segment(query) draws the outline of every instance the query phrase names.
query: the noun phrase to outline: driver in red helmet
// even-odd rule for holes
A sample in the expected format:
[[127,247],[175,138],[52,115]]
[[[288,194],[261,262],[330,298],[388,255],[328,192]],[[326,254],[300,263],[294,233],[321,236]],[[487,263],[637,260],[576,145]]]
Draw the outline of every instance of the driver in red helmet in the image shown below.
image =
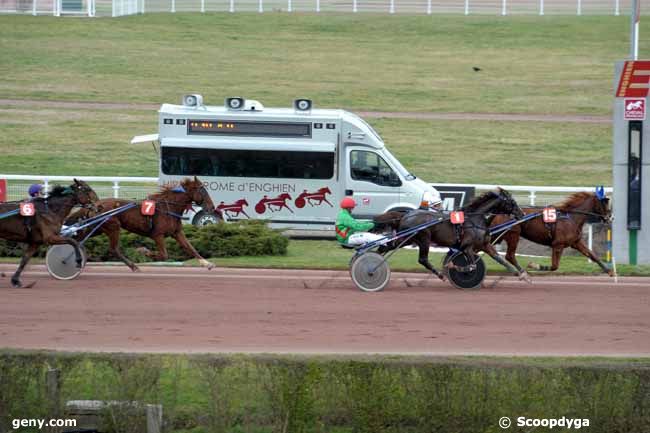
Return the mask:
[[335,227],[337,240],[341,243],[348,246],[355,246],[360,245],[383,238],[385,236],[369,232],[375,225],[371,220],[356,220],[351,214],[352,210],[356,207],[356,202],[350,197],[345,197],[340,203],[341,210],[338,214]]

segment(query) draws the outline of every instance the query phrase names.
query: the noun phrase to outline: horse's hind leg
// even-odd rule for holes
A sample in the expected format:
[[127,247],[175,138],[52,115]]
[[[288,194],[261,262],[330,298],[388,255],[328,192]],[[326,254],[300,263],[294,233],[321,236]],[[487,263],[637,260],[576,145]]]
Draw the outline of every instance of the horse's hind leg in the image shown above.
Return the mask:
[[414,242],[418,245],[419,249],[419,255],[418,262],[427,269],[439,278],[439,279],[444,281],[444,275],[434,268],[428,259],[429,249],[430,245],[430,241],[428,233],[426,231],[416,238]]
[[29,244],[27,248],[24,253],[18,268],[14,274],[11,279],[12,286],[15,288],[19,288],[23,286],[22,285],[20,280],[20,276],[25,267],[29,261],[39,248],[39,244]]
[[183,249],[192,256],[199,260],[199,263],[203,266],[208,268],[208,270],[213,269],[214,265],[202,257],[190,243],[185,236],[183,231],[179,230],[178,232],[173,235],[174,238]]
[[613,270],[607,267],[589,248],[585,245],[583,240],[581,238],[577,243],[572,246],[575,249],[598,264],[604,272],[610,276],[614,276]]

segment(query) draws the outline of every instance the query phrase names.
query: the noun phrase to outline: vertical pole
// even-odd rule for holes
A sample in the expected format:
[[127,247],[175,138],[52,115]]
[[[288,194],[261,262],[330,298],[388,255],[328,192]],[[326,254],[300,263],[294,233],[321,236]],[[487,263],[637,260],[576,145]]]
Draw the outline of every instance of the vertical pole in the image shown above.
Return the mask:
[[358,11],[357,6],[357,0],[353,0],[353,13],[356,13]]
[[119,181],[115,181],[114,180],[112,190],[113,188],[113,197],[115,198],[119,198],[119,189],[120,191]]
[[432,14],[432,5],[431,0],[428,0],[427,3],[427,14],[430,15]]
[[544,14],[544,0],[540,0],[539,13],[540,16],[543,16]]
[[615,16],[619,16],[620,14],[620,0],[615,0]]
[[395,7],[394,0],[390,0],[390,4],[389,11],[390,14],[394,14],[395,12]]
[[175,0],[171,0],[171,13],[175,13],[176,11],[176,7]]
[[639,28],[640,2],[640,0],[633,0],[631,15],[631,55],[632,60],[638,60],[638,50]]
[[118,0],[112,0],[112,17],[116,17],[116,1]]
[[234,0],[230,0],[229,12],[234,14],[235,10]]
[[158,404],[147,404],[146,407],[147,429],[147,433],[161,433],[162,429],[162,405]]
[[32,15],[34,16],[38,15],[36,13],[36,1],[38,0],[33,0],[32,3]]
[[45,195],[46,196],[48,195],[49,187],[49,183],[48,179],[44,179],[44,183]]
[[533,206],[535,205],[535,201],[536,197],[535,191],[530,191],[529,200],[530,198],[530,205]]
[[145,1],[147,0],[142,0],[141,11],[142,14],[146,13],[145,12]]
[[258,11],[259,13],[263,13],[263,0],[259,0],[258,5]]
[[205,13],[205,0],[201,0],[201,13]]
[[502,0],[502,8],[501,15],[504,16],[507,14],[507,0]]
[[292,12],[292,0],[286,0],[288,1],[287,8],[288,12]]
[[[60,394],[60,372],[58,369],[48,368],[46,375],[46,390],[48,402],[48,415],[50,419],[58,419],[61,415],[60,411],[61,407]],[[56,427],[50,427],[45,431],[56,432],[58,428]]]
[[613,262],[612,261],[612,232],[611,228],[607,228],[607,242],[606,261],[609,263]]
[[320,6],[320,0],[316,0],[316,12],[319,13],[321,11]]
[[629,230],[629,264],[637,266],[637,230]]
[[[588,224],[587,227],[587,245],[592,252],[594,249],[594,228],[593,224]],[[587,258],[587,262],[591,263],[591,259]]]
[[580,16],[582,15],[582,0],[577,0],[577,15]]
[[465,9],[464,13],[465,15],[469,15],[469,0],[465,0]]

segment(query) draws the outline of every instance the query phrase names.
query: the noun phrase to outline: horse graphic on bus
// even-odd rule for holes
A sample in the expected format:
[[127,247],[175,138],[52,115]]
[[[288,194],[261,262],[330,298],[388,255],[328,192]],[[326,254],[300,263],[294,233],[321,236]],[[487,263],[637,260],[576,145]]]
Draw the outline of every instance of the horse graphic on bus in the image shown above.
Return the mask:
[[319,206],[323,203],[327,203],[331,207],[333,207],[332,203],[329,202],[326,197],[327,194],[331,194],[331,190],[327,186],[319,189],[315,192],[309,192],[305,190],[296,198],[295,203],[296,208],[303,208],[307,202],[311,206]]
[[295,212],[285,203],[293,198],[287,193],[282,193],[277,197],[273,198],[269,198],[265,195],[255,206],[255,211],[259,214],[263,214],[267,209],[273,212],[281,211],[283,207],[293,213]]
[[250,205],[245,199],[240,199],[231,204],[226,204],[222,201],[216,209],[226,213],[225,214],[229,217],[237,217],[242,213],[245,217],[250,219],[250,216],[245,212],[244,207]]

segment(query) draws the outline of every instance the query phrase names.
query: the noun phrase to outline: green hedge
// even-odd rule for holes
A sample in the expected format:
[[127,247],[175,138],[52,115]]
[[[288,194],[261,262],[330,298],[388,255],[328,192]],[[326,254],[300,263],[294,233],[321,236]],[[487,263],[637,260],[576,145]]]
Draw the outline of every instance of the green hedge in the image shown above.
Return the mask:
[[[331,433],[478,433],[550,431],[546,428],[517,427],[503,430],[498,426],[499,417],[508,416],[516,423],[516,417],[589,419],[589,426],[582,431],[605,433],[647,433],[650,429],[650,360],[461,358],[356,356],[324,357],[257,355],[195,355],[64,354],[60,353],[0,353],[0,431],[6,431],[11,418],[45,418],[48,404],[44,386],[45,371],[50,366],[61,370],[62,400],[85,399],[162,403],[166,433],[244,432]],[[142,420],[114,409],[106,416],[104,432],[136,432]],[[558,427],[554,431],[567,431]]]
[[[190,242],[204,258],[243,256],[286,255],[289,239],[279,231],[270,229],[263,221],[244,221],[235,223],[223,223],[204,226],[199,228],[189,225],[183,226],[186,236]],[[155,243],[150,239],[122,231],[120,238],[120,247],[127,257],[136,262],[142,262],[151,261],[147,257],[137,251],[137,248],[145,247],[151,250],[155,250]],[[90,261],[108,261],[117,259],[109,255],[107,236],[101,235],[88,240],[84,245],[88,254]],[[22,257],[22,245],[0,239],[0,257]],[[170,260],[177,261],[183,261],[191,258],[177,244],[173,238],[167,238],[166,243]],[[38,256],[43,258],[47,250],[41,247]]]

